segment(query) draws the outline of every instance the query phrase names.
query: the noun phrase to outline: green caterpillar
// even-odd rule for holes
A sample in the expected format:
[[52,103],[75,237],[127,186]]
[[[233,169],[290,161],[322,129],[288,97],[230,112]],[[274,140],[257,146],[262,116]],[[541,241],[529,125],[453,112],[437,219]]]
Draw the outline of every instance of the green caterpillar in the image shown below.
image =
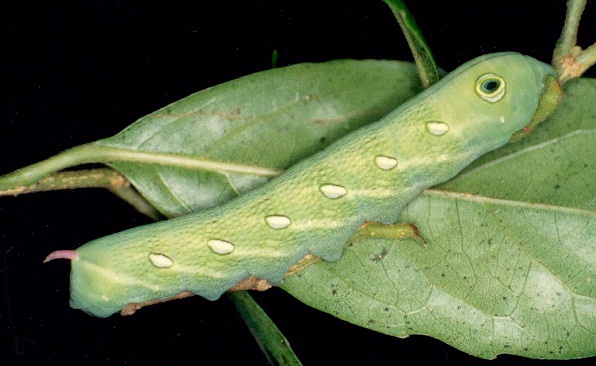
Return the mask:
[[478,157],[507,143],[514,133],[529,124],[535,114],[542,116],[545,109],[554,107],[539,102],[556,74],[551,67],[530,57],[514,53],[497,53],[477,58],[462,65],[442,80],[382,119],[339,140],[320,153],[299,163],[261,187],[222,206],[174,219],[129,230],[92,241],[73,251],[56,251],[48,259],[67,258],[72,260],[70,305],[96,316],[105,317],[120,310],[129,303],[165,299],[186,290],[212,300],[243,279],[253,276],[277,285],[292,265],[309,253],[332,262],[340,257],[346,240],[366,221],[395,222],[401,209],[422,190],[450,179]]

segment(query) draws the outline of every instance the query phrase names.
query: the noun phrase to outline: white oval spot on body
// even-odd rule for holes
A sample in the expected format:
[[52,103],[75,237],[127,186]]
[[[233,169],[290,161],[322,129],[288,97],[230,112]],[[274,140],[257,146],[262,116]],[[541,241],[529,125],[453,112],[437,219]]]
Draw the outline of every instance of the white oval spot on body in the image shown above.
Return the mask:
[[500,121],[501,123],[505,123],[505,117],[504,116],[500,116]]
[[338,185],[329,184],[325,184],[321,186],[320,187],[320,191],[327,197],[331,199],[337,199],[345,195],[347,192],[346,188],[343,187]]
[[440,136],[444,134],[449,131],[449,127],[446,123],[440,122],[428,122],[426,125],[428,131],[432,134],[438,136]]
[[270,215],[272,216],[267,216],[265,219],[268,226],[274,229],[282,229],[286,228],[291,225],[291,220],[287,216],[279,215]]
[[173,263],[172,259],[167,256],[163,254],[157,253],[153,253],[149,254],[149,261],[156,267],[159,268],[166,268],[170,267],[174,264]]
[[386,156],[376,156],[375,161],[376,165],[381,169],[385,170],[389,170],[395,168],[399,162],[394,158]]
[[101,297],[103,300],[107,302],[108,300],[109,302],[109,298],[105,295],[101,295]]
[[227,241],[222,240],[218,239],[212,239],[208,241],[208,244],[212,251],[215,253],[223,255],[228,254],[234,251],[235,248],[233,244]]

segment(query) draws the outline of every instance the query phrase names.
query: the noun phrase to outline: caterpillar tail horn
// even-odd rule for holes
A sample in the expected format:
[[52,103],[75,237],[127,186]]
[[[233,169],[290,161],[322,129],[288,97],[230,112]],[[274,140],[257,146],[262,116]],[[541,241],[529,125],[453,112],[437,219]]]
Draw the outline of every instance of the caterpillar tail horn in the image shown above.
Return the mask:
[[43,263],[46,263],[53,260],[58,259],[68,259],[72,261],[78,259],[79,255],[76,250],[59,250],[52,252],[44,259]]

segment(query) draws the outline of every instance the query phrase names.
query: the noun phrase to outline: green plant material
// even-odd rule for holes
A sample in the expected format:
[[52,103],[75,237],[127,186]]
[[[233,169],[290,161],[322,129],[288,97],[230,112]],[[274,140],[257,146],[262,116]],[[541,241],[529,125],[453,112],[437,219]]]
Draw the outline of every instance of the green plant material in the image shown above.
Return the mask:
[[276,49],[272,51],[272,69],[276,68],[277,67],[278,55],[279,57],[278,53],[277,49]]
[[290,346],[288,341],[265,312],[245,290],[236,292],[228,293],[228,297],[233,301],[238,311],[253,335],[259,346],[262,351],[271,365],[280,365],[287,366],[302,365]]
[[138,164],[149,164],[178,167],[189,170],[196,169],[217,172],[248,174],[265,177],[272,177],[279,174],[281,170],[251,165],[212,160],[190,155],[170,153],[147,152],[130,149],[106,146],[99,143],[91,143],[75,147],[42,161],[8,174],[1,178],[0,184],[4,190],[13,191],[26,190],[25,184],[35,184],[57,171],[66,168],[89,163],[108,163],[116,161],[121,161]]
[[128,203],[141,213],[155,220],[163,219],[163,216],[156,210],[131,186],[129,181],[122,175],[110,168],[100,168],[96,169],[87,169],[81,170],[60,172],[46,177],[29,186],[20,186],[14,189],[0,191],[0,196],[13,196],[30,193],[58,190],[86,188],[102,188],[107,189]]
[[[562,59],[577,43],[577,36],[581,17],[586,5],[587,0],[567,0],[567,7],[565,23],[563,27],[561,35],[556,45],[553,55],[553,61]],[[553,66],[555,66],[555,62],[553,62]]]
[[582,51],[581,47],[577,45],[577,35],[581,17],[586,5],[587,0],[567,0],[567,6],[566,19],[559,39],[553,53],[552,65],[557,71],[561,85],[572,79],[579,77],[588,69],[596,63],[596,44],[593,44],[586,49]]
[[407,206],[398,221],[413,223],[428,244],[425,248],[418,241],[360,235],[348,245],[340,262],[319,261],[286,278],[282,287],[292,295],[309,305],[355,324],[398,337],[419,334],[430,335],[472,355],[490,359],[505,353],[535,358],[564,359],[596,356],[596,292],[593,284],[596,271],[596,188],[592,185],[596,163],[596,117],[592,103],[596,95],[596,80],[577,80],[567,85],[567,97],[557,112],[522,143],[511,144],[437,190],[427,190]]
[[432,53],[425,40],[422,33],[417,24],[413,16],[407,8],[404,2],[400,0],[383,0],[389,6],[393,13],[407,41],[414,58],[422,84],[426,88],[435,83],[440,79],[440,72],[434,60]]
[[[442,187],[444,189],[475,194],[490,195],[490,197],[532,203],[574,208],[590,211],[596,211],[596,186],[594,182],[594,174],[596,130],[579,130],[561,137],[556,137],[549,141],[538,144],[477,167],[459,176]],[[518,173],[529,170],[531,166],[530,176],[523,176]]]
[[89,170],[68,171],[49,176],[29,186],[22,186],[15,189],[0,191],[0,196],[15,195],[38,192],[68,189],[87,188],[104,188],[113,189],[125,187],[129,184],[126,178],[109,168]]
[[29,185],[61,169],[84,163],[106,163],[127,177],[139,192],[164,215],[171,217],[223,203],[262,184],[285,168],[323,148],[348,132],[378,119],[421,90],[414,65],[404,62],[367,60],[361,61],[342,60],[318,64],[303,64],[265,71],[237,79],[194,94],[144,117],[113,137],[74,148],[49,159],[0,177],[0,191]]

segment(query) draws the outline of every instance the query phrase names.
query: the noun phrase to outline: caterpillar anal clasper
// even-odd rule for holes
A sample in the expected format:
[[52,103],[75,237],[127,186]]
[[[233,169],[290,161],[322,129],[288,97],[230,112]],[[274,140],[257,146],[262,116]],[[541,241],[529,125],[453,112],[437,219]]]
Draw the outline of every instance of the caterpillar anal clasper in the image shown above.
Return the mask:
[[96,316],[105,317],[120,310],[127,304],[168,298],[187,290],[211,300],[219,298],[224,291],[250,276],[278,284],[290,267],[309,253],[330,261],[339,259],[347,239],[366,221],[395,222],[401,209],[422,190],[450,179],[478,157],[507,143],[513,134],[528,124],[538,109],[555,107],[539,103],[547,84],[545,79],[555,77],[555,71],[549,66],[530,57],[515,53],[497,53],[483,56],[467,62],[440,81],[380,120],[346,136],[319,153],[299,163],[261,187],[222,206],[122,232],[92,241],[73,251],[58,251],[47,259],[71,258],[71,306]]

